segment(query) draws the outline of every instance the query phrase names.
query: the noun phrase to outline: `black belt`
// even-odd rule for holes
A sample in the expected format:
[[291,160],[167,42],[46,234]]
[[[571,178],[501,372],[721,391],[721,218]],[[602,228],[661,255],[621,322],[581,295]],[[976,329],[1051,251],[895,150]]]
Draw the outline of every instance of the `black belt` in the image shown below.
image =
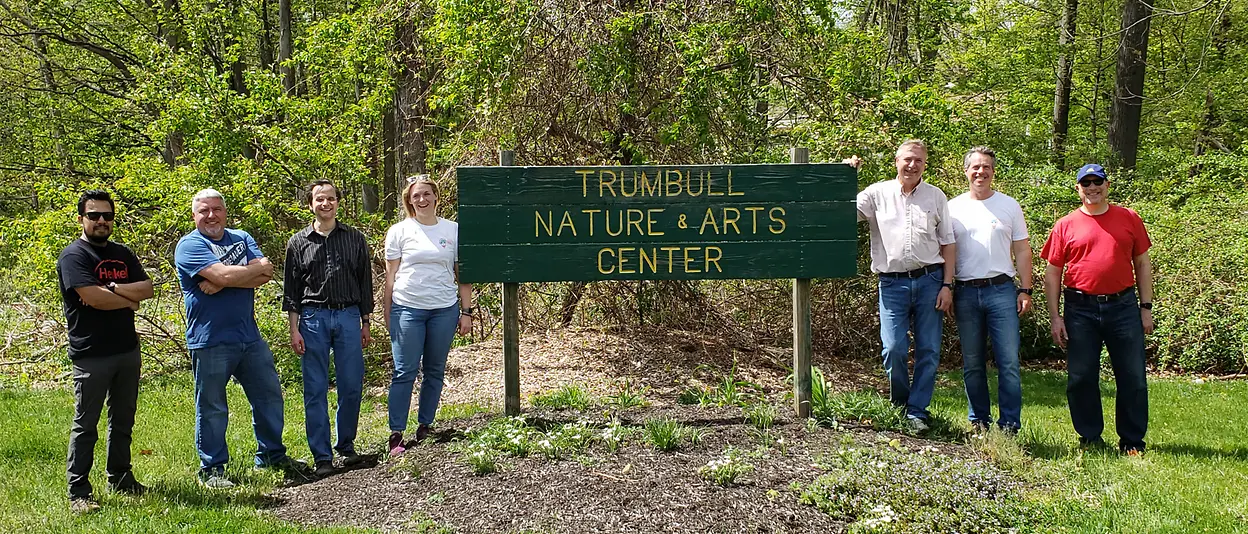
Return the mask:
[[1097,302],[1101,303],[1115,301],[1120,299],[1130,294],[1134,291],[1135,287],[1129,287],[1119,292],[1111,294],[1093,294],[1070,288],[1065,288],[1064,292],[1068,300],[1080,300],[1086,302]]
[[984,287],[1009,283],[1013,281],[1013,277],[1006,274],[1002,274],[995,277],[989,278],[977,279],[961,281],[955,281],[955,287]]
[[943,269],[943,264],[934,264],[906,272],[885,272],[879,273],[879,277],[898,278],[917,278],[936,271]]
[[340,310],[356,307],[359,305],[356,303],[342,304],[334,304],[327,303],[323,304],[303,304],[304,307],[325,309]]

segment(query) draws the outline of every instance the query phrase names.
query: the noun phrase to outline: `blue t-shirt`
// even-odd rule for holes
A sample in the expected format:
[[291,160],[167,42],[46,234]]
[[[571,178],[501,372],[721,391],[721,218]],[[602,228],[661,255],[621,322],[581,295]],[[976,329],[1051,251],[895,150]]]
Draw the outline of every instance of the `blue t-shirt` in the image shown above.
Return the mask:
[[244,343],[258,341],[261,337],[254,315],[254,289],[227,287],[212,295],[205,294],[197,285],[205,279],[197,273],[216,263],[244,266],[253,259],[264,257],[254,239],[245,231],[226,228],[221,240],[213,240],[196,230],[180,238],[175,250],[175,262],[185,303],[188,327],[186,334],[188,349],[198,349],[228,343]]

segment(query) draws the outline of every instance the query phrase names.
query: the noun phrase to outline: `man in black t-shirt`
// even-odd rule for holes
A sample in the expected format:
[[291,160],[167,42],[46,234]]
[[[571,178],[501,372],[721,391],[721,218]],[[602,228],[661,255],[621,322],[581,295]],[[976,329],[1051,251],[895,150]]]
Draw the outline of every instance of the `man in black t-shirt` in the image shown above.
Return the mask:
[[89,512],[99,507],[93,498],[89,474],[93,463],[99,417],[106,399],[109,405],[106,468],[109,484],[116,492],[140,494],[147,489],[135,479],[131,470],[131,436],[136,412],[141,363],[139,342],[133,317],[139,301],[153,297],[152,283],[135,255],[126,247],[109,240],[114,224],[114,203],[107,191],[93,190],[82,194],[78,202],[78,223],[83,229],[81,236],[62,251],[56,265],[69,337],[68,354],[72,361],[75,386],[75,414],[69,440],[67,471],[71,509],[76,512]]

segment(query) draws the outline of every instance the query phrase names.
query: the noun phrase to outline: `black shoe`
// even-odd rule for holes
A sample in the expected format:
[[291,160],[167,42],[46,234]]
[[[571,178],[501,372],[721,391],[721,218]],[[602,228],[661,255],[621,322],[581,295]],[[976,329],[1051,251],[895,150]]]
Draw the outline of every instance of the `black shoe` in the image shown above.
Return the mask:
[[1102,449],[1106,447],[1106,443],[1099,436],[1094,438],[1089,438],[1079,437],[1079,449],[1081,450]]
[[335,469],[331,460],[324,460],[322,461],[317,461],[313,475],[317,478],[322,478],[327,477],[335,473]]
[[976,421],[971,421],[972,431],[974,433],[985,433],[989,431],[991,427],[991,423],[979,420],[974,420]]
[[998,425],[998,427],[1001,432],[1010,436],[1016,436],[1020,431],[1020,427],[1011,426],[1005,425]]
[[131,472],[127,472],[110,482],[110,486],[113,491],[136,496],[144,494],[149,489],[137,481]]
[[368,457],[360,455],[353,451],[349,451],[345,453],[340,453],[342,460],[342,465],[344,468],[348,468],[363,464],[368,460]]
[[425,441],[431,433],[431,427],[427,425],[419,425],[415,435],[415,441],[418,443]]
[[1145,446],[1141,445],[1120,445],[1119,450],[1121,454],[1128,456],[1142,456],[1145,451]]
[[313,470],[306,462],[285,456],[281,460],[258,466],[258,468],[280,470],[288,478],[308,478],[311,474]]
[[83,515],[95,512],[101,508],[98,502],[96,502],[91,496],[82,496],[80,497],[72,497],[69,504],[71,512],[77,515]]

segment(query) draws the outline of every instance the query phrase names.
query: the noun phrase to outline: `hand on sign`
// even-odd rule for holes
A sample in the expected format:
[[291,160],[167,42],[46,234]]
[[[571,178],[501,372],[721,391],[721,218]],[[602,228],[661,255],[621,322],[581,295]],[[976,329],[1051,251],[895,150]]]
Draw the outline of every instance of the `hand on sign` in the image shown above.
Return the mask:
[[862,165],[863,161],[857,154],[851,157],[843,160],[842,161],[843,164],[848,164],[856,169],[860,169]]

